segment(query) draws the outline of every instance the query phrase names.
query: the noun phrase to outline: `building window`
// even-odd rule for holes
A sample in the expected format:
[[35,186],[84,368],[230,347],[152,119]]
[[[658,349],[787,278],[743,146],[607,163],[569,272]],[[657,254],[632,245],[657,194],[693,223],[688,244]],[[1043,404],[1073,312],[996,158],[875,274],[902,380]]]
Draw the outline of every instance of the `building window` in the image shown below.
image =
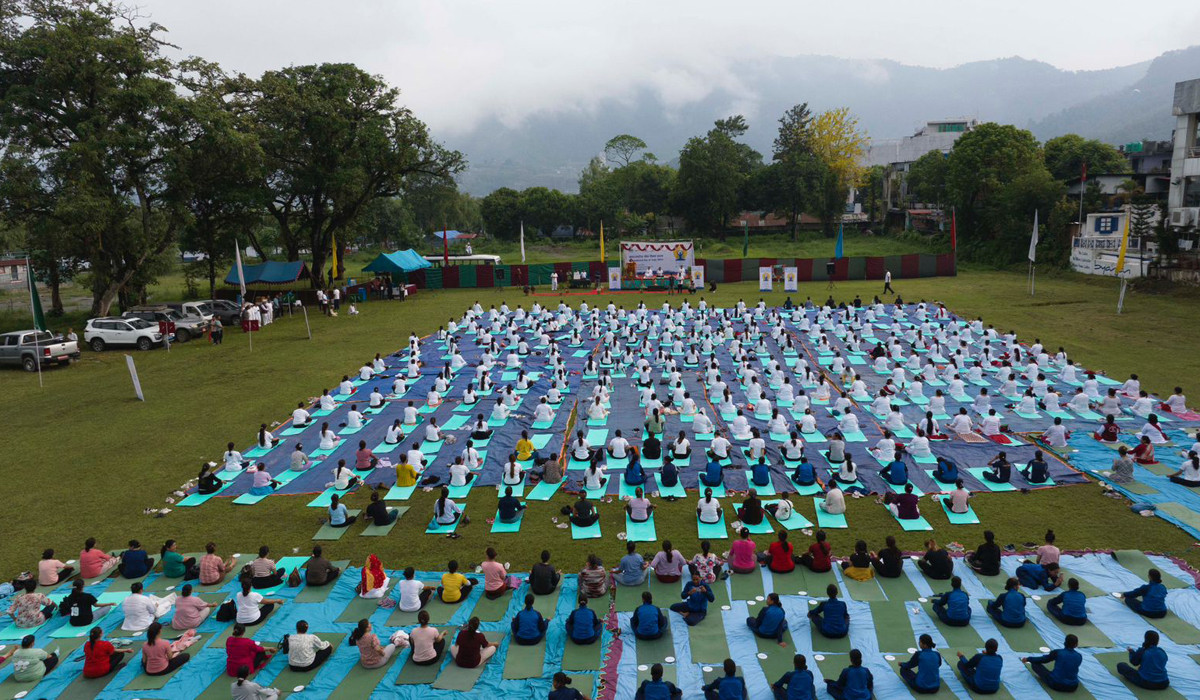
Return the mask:
[[965,129],[965,124],[961,123],[955,123],[951,124],[938,124],[938,133],[957,132],[963,132]]
[[11,279],[14,281],[19,281],[20,277],[19,272],[19,267],[14,265],[11,269]]

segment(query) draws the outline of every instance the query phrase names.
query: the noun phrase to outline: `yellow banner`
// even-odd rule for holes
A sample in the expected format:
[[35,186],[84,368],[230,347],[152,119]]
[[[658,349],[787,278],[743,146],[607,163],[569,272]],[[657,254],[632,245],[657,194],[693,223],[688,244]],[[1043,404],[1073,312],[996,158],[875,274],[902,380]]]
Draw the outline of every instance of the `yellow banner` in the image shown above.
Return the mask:
[[335,279],[339,278],[338,271],[338,251],[336,241],[336,236],[333,236],[331,244],[332,276]]
[[1130,230],[1131,213],[1127,212],[1125,226],[1119,251],[1118,260],[1115,273],[1118,277],[1124,270],[1125,262]]
[[606,262],[605,250],[604,229],[603,221],[600,222],[599,243],[601,263]]

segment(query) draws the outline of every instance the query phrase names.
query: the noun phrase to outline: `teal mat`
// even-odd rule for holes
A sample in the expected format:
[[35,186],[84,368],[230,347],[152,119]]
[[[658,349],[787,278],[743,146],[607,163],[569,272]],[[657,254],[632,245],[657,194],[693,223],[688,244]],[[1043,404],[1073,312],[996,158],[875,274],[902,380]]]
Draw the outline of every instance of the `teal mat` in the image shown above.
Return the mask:
[[499,512],[497,511],[491,530],[492,533],[515,533],[519,532],[524,515],[526,511],[523,510],[518,513],[518,517],[516,521],[511,523],[504,523],[499,520]]
[[765,486],[760,486],[752,482],[752,472],[749,470],[745,470],[744,474],[747,481],[747,488],[753,488],[761,496],[770,496],[777,495],[773,482],[771,481]]
[[471,418],[468,416],[455,414],[448,419],[441,426],[441,430],[457,430],[465,427]]
[[653,542],[658,540],[654,520],[654,516],[652,513],[646,522],[635,522],[631,520],[630,516],[626,513],[626,532],[628,541],[637,542]]
[[[762,535],[767,535],[772,534],[774,530],[770,520],[765,511],[763,519],[760,523],[752,525],[743,522],[742,526],[747,529],[753,534]],[[744,504],[736,504],[734,509],[739,508]]]
[[596,448],[602,448],[607,442],[609,432],[607,428],[593,428],[588,430],[586,437],[588,444]]
[[[441,525],[437,524],[435,519],[431,519],[426,530],[426,534],[447,534],[455,531],[463,516],[460,514],[459,518],[453,523]],[[460,510],[465,514],[465,504],[459,506]]]
[[915,519],[902,519],[895,515],[892,516],[904,531],[910,532],[919,531],[929,531],[934,530],[932,526],[923,516]]
[[938,501],[949,522],[954,525],[975,524],[979,524],[980,521],[973,509],[969,504],[967,513],[960,514],[952,512],[942,497],[938,497]]
[[593,539],[601,538],[601,530],[599,520],[597,522],[588,527],[584,528],[579,527],[572,523],[571,524],[572,539],[576,540]]
[[332,495],[337,494],[341,500],[357,487],[343,490],[336,490],[332,488],[328,488],[307,504],[308,507],[328,508],[332,502]]
[[205,494],[193,493],[188,495],[177,503],[177,506],[184,507],[192,507],[201,505],[231,487],[234,482],[232,480],[224,483],[215,493]]
[[814,497],[813,502],[818,526],[822,528],[839,529],[849,528],[845,514],[834,515],[825,512],[819,507],[824,498]]
[[546,434],[536,434],[531,437],[531,441],[535,449],[544,449],[549,443],[554,436],[551,434]]
[[414,485],[402,487],[400,486],[392,486],[383,498],[386,500],[406,500],[412,496],[418,486],[414,484]]
[[585,494],[586,498],[596,500],[603,498],[607,493],[607,488],[612,477],[607,475],[602,479],[602,483],[600,487],[596,489],[585,489]]
[[976,467],[974,468],[968,468],[966,471],[980,481],[985,488],[994,492],[1006,492],[1018,490],[1010,483],[994,483],[983,478],[983,474],[992,470],[986,467]]
[[717,523],[702,523],[697,517],[697,523],[698,537],[701,539],[726,539],[728,536],[728,528],[725,516],[723,513]]
[[551,499],[563,485],[566,479],[561,479],[556,483],[551,484],[544,481],[540,482],[531,489],[526,498],[533,501],[547,501]]

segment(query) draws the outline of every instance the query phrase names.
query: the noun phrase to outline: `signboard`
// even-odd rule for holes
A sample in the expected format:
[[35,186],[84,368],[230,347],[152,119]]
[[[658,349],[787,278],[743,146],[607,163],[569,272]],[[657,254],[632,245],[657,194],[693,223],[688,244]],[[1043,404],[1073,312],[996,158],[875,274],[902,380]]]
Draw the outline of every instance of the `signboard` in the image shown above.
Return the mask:
[[608,286],[610,290],[621,290],[621,267],[608,267],[607,272]]
[[798,291],[798,267],[784,267],[784,288],[785,292],[794,292]]
[[705,284],[705,270],[703,266],[693,266],[690,270],[691,277],[693,281],[695,289],[703,291]]
[[772,267],[759,267],[759,291],[773,291],[773,282]]
[[667,273],[676,273],[695,264],[693,241],[671,241],[669,242],[621,242],[621,267],[625,268],[631,263],[635,264],[638,274],[646,274],[652,271],[656,274]]

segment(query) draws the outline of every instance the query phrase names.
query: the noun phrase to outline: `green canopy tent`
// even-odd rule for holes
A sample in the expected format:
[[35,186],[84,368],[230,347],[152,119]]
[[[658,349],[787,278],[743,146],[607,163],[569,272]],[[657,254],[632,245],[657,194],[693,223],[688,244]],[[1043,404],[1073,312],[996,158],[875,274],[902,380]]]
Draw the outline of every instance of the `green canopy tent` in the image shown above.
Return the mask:
[[400,286],[408,283],[408,273],[432,267],[431,263],[412,249],[408,249],[389,253],[383,253],[362,269],[363,271],[377,274],[385,274],[390,278],[392,286]]

